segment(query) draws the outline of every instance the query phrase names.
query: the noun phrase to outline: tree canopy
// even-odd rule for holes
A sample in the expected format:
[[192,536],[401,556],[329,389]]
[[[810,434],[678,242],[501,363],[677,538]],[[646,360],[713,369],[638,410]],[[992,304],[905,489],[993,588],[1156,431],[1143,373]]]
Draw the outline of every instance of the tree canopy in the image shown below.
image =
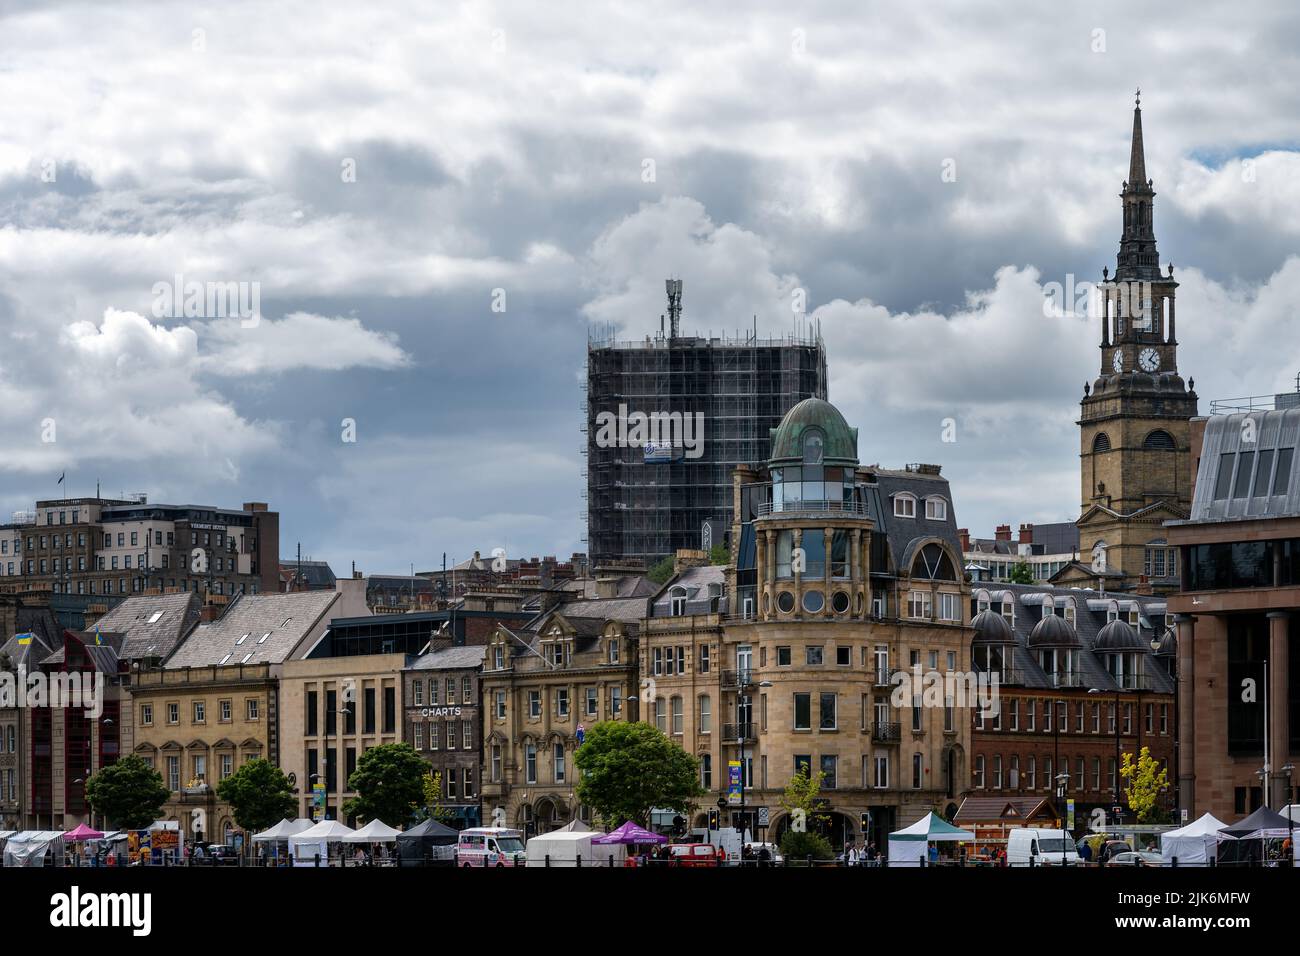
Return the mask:
[[120,829],[145,829],[161,816],[162,807],[171,795],[160,774],[136,755],[131,754],[102,769],[86,782],[86,800],[94,811],[101,814],[114,826]]
[[576,750],[575,763],[581,772],[577,786],[578,800],[594,811],[605,825],[615,827],[629,820],[648,828],[651,809],[670,809],[685,814],[690,812],[694,800],[704,794],[698,782],[697,759],[684,751],[656,728],[648,724],[623,721],[606,721],[594,725],[587,732],[583,745]]
[[390,826],[399,827],[408,821],[415,810],[424,805],[425,791],[424,779],[431,769],[429,763],[408,743],[394,743],[372,747],[363,753],[348,780],[348,786],[359,794],[344,804],[343,811],[349,816],[357,816],[369,821],[379,820]]
[[253,833],[270,828],[283,819],[296,817],[297,802],[286,774],[264,757],[245,762],[231,775],[217,785],[217,793],[220,798],[230,804],[235,822],[244,830]]

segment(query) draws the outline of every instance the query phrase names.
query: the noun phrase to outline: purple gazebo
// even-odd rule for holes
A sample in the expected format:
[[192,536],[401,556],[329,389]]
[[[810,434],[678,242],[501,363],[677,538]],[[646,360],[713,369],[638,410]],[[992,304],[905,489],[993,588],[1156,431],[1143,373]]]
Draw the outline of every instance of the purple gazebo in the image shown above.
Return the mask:
[[628,821],[614,831],[594,838],[591,843],[600,845],[621,844],[635,845],[640,844],[662,844],[668,842],[668,838],[645,829],[637,825],[633,821]]

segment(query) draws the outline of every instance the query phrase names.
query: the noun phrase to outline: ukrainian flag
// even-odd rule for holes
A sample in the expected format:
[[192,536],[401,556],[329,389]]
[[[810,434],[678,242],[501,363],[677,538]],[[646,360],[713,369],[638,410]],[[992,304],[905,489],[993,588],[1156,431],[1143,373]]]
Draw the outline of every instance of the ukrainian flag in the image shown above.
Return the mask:
[[17,635],[19,645],[31,645],[34,634],[29,632],[28,633]]
[[95,645],[102,645],[102,638],[99,627],[97,624],[95,627]]

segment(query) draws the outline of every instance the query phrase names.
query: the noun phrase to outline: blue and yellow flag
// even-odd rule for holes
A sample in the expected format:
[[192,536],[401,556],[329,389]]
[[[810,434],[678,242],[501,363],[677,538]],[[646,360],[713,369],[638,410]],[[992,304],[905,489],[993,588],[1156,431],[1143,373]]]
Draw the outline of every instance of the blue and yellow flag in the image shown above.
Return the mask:
[[102,645],[102,637],[100,631],[99,625],[96,625],[94,630],[95,634],[95,645]]
[[17,635],[19,645],[31,645],[34,634],[29,632],[28,633]]

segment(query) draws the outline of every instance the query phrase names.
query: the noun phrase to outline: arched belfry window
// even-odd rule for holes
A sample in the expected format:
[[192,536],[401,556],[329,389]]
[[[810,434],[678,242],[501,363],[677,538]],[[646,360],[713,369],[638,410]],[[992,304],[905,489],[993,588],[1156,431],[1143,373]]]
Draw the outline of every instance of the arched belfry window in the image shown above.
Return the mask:
[[923,547],[914,562],[912,568],[912,577],[934,580],[957,580],[953,565],[948,555],[938,544],[930,543]]
[[1092,449],[1093,453],[1106,452],[1111,451],[1111,445],[1108,435],[1104,432],[1099,432],[1094,439]]
[[1143,444],[1144,450],[1175,450],[1177,447],[1176,441],[1170,433],[1161,429],[1157,429],[1148,434],[1145,439]]
[[809,430],[804,437],[804,449],[803,460],[806,465],[819,465],[823,463],[824,441],[821,431]]

